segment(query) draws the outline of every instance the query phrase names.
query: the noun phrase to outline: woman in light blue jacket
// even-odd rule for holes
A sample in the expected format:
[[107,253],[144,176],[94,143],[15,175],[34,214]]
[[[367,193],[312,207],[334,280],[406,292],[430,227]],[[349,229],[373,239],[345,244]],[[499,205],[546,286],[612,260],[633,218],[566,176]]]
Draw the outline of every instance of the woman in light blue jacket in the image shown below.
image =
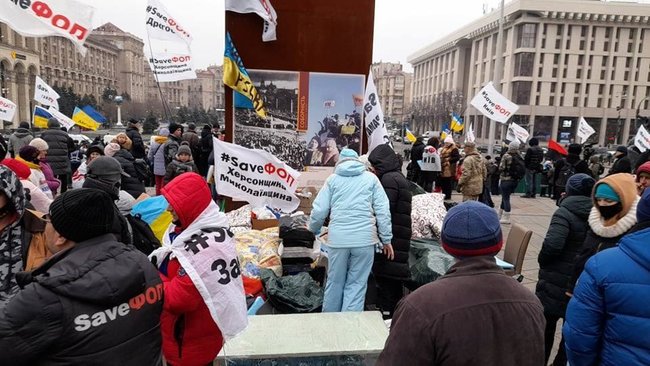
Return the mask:
[[329,265],[322,312],[363,311],[368,278],[372,267],[376,247],[382,250],[389,259],[393,259],[391,219],[389,201],[377,177],[366,170],[366,166],[360,161],[357,153],[349,149],[342,149],[333,175],[328,178],[314,202],[309,225],[311,231],[317,233],[329,214],[330,220],[328,233]]

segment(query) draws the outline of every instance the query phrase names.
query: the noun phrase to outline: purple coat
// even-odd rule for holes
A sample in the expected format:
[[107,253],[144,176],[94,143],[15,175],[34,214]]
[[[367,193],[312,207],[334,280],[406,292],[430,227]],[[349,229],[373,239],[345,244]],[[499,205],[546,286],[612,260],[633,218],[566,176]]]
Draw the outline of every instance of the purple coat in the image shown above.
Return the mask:
[[46,161],[42,160],[39,163],[39,167],[40,165],[42,171],[45,176],[48,185],[53,194],[54,196],[61,184],[60,180],[56,179],[54,175],[53,171],[49,164]]

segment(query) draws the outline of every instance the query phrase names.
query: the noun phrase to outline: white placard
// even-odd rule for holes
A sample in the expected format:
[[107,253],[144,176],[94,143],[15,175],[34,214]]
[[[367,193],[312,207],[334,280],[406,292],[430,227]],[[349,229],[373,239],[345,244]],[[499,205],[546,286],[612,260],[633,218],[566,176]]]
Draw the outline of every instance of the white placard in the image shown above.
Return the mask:
[[384,115],[380,103],[373,77],[372,70],[370,70],[365,91],[364,106],[366,130],[366,134],[368,137],[368,154],[370,154],[374,148],[382,144],[387,144],[392,147],[387,129],[384,120]]
[[650,135],[643,125],[642,124],[639,128],[635,137],[635,145],[641,152],[645,152],[646,150],[650,149]]
[[480,112],[487,117],[501,123],[506,123],[516,112],[519,108],[519,106],[513,103],[497,91],[491,82],[488,82],[471,101],[471,105],[475,107]]
[[508,129],[512,131],[512,135],[518,140],[522,143],[526,143],[528,140],[530,136],[529,132],[524,128],[513,122],[510,125]]
[[255,13],[261,17],[265,23],[262,38],[264,42],[276,40],[277,14],[270,1],[271,0],[225,0],[225,8],[227,11],[231,11],[239,13]]
[[5,98],[0,97],[0,120],[8,121],[12,121],[16,111],[16,104]]
[[148,0],[145,21],[147,33],[150,39],[172,42],[173,43],[183,43],[189,47],[192,41],[192,37],[190,33],[185,27],[181,26],[175,18],[171,16],[171,15],[160,1],[156,0]]
[[38,76],[36,76],[35,92],[34,99],[35,101],[47,106],[51,106],[57,109],[59,108],[58,100],[60,97],[58,93],[43,80]]
[[578,127],[577,136],[579,140],[580,143],[584,143],[589,137],[595,133],[595,131],[586,121],[583,117],[580,117],[580,119]]
[[189,53],[154,53],[154,55],[148,58],[149,65],[153,73],[156,75],[159,82],[171,82],[192,79],[197,79],[196,73],[193,68],[192,57]]

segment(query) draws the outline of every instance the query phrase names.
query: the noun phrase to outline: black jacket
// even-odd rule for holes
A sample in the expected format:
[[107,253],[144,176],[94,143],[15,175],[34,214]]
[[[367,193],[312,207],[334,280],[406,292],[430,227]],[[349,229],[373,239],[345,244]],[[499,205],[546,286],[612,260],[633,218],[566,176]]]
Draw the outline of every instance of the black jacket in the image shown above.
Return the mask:
[[125,130],[127,136],[132,140],[132,146],[130,151],[132,155],[135,159],[142,159],[146,158],[146,154],[145,147],[142,137],[138,129],[134,127],[130,127]]
[[411,236],[412,232],[411,225],[411,209],[412,195],[409,189],[409,183],[401,172],[400,160],[389,145],[379,145],[369,155],[368,160],[373,166],[388,197],[390,204],[393,237],[392,244],[395,254],[394,260],[390,261],[382,254],[376,255],[373,270],[374,275],[406,280],[410,279],[410,273],[408,263]]
[[[560,159],[554,164],[554,174],[553,181],[554,185],[557,185],[558,178],[560,174],[562,167],[567,163],[575,165],[575,173],[583,173],[592,176],[588,163],[583,160],[581,160],[579,155],[573,154],[569,154],[566,158]],[[563,191],[565,186],[560,187]]]
[[546,313],[564,317],[569,299],[566,295],[567,285],[573,272],[575,258],[582,246],[589,228],[587,221],[593,203],[590,197],[580,196],[568,196],[560,202],[559,208],[555,211],[538,257],[538,261],[540,265],[539,278],[536,289],[536,294],[543,305]]
[[411,150],[410,156],[412,164],[412,168],[419,169],[419,165],[417,163],[418,160],[422,160],[423,156],[423,153],[426,146],[425,145],[422,141],[416,141],[413,145],[412,149]]
[[137,199],[141,194],[145,193],[145,188],[142,182],[137,178],[138,176],[134,166],[135,158],[126,149],[121,149],[115,153],[113,157],[119,162],[123,170],[128,176],[123,175],[121,182],[121,189],[127,192],[132,196]]
[[0,312],[0,364],[17,366],[24,365],[161,365],[161,346],[160,317],[163,305],[163,287],[157,271],[142,253],[113,239],[112,235],[107,234],[77,244],[72,248],[56,255],[32,273],[22,272],[16,277],[22,289]]
[[530,170],[539,171],[541,172],[541,168],[542,168],[541,164],[543,161],[544,153],[541,147],[537,146],[533,146],[528,148],[525,154],[524,160],[526,168]]
[[612,166],[609,170],[608,175],[611,175],[619,173],[628,173],[628,174],[632,173],[632,166],[630,158],[627,156],[623,156],[623,157],[616,159]]
[[644,152],[640,154],[638,158],[634,167],[634,173],[636,173],[636,172],[640,166],[644,164],[645,162],[650,161],[650,149],[649,149]]
[[45,130],[41,135],[41,138],[46,141],[49,147],[47,160],[52,169],[54,174],[57,175],[71,174],[71,170],[69,154],[75,150],[74,141],[69,137],[68,133],[61,130],[58,127]]

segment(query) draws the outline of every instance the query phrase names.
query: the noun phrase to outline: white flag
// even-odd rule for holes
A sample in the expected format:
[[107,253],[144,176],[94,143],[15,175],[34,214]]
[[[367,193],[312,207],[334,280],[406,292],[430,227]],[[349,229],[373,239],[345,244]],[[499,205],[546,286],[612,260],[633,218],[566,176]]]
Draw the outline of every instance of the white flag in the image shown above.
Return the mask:
[[0,97],[0,120],[8,121],[12,121],[16,111],[16,104],[7,99]]
[[154,53],[154,55],[149,57],[148,60],[150,67],[159,82],[172,82],[181,80],[196,79],[197,77],[193,67],[192,58],[189,53]]
[[645,152],[646,150],[650,149],[650,135],[643,125],[642,124],[639,128],[635,137],[635,145],[641,152]]
[[188,30],[177,22],[171,15],[160,1],[156,0],[148,0],[148,4],[146,10],[146,30],[149,38],[157,40],[166,41],[174,43],[182,42],[189,47],[192,41],[192,37]]
[[271,0],[225,0],[225,8],[227,11],[231,11],[239,13],[255,13],[261,17],[265,23],[262,38],[264,42],[272,41],[276,40],[277,14],[270,1]]
[[215,181],[219,189],[219,193],[239,201],[246,201],[254,207],[269,206],[281,209],[286,212],[292,212],[298,207],[300,200],[295,194],[300,174],[292,168],[265,150],[250,149],[213,138],[215,169]]
[[583,117],[581,117],[579,122],[577,136],[579,140],[580,143],[584,143],[589,137],[595,133],[595,131],[586,121]]
[[473,129],[473,125],[469,125],[467,130],[465,138],[465,142],[475,142],[475,137]]
[[11,29],[26,37],[35,37],[58,36],[67,38],[73,42],[81,54],[85,55],[86,49],[83,44],[92,31],[94,7],[75,0],[53,0],[47,1],[15,0],[5,1],[0,4],[0,22],[8,24]]
[[519,106],[513,103],[495,89],[491,81],[480,90],[480,91],[471,101],[471,105],[475,107],[480,112],[487,117],[498,122],[505,124],[516,112],[519,108]]
[[48,107],[48,112],[60,122],[62,127],[65,127],[67,131],[68,130],[75,125],[75,122],[56,109],[52,107],[50,107],[49,109]]
[[364,106],[366,129],[366,134],[368,138],[368,154],[370,154],[375,147],[384,144],[388,144],[392,147],[387,129],[384,120],[384,115],[380,103],[373,77],[372,70],[370,70],[365,91]]
[[[514,123],[511,123],[509,127],[508,136],[513,136],[522,143],[526,143],[528,140],[530,136],[529,132],[524,128],[513,122]],[[509,132],[512,131],[512,134]]]
[[34,99],[35,101],[47,106],[51,106],[57,109],[59,108],[58,100],[60,97],[58,93],[43,80],[38,76],[36,76],[35,92]]

